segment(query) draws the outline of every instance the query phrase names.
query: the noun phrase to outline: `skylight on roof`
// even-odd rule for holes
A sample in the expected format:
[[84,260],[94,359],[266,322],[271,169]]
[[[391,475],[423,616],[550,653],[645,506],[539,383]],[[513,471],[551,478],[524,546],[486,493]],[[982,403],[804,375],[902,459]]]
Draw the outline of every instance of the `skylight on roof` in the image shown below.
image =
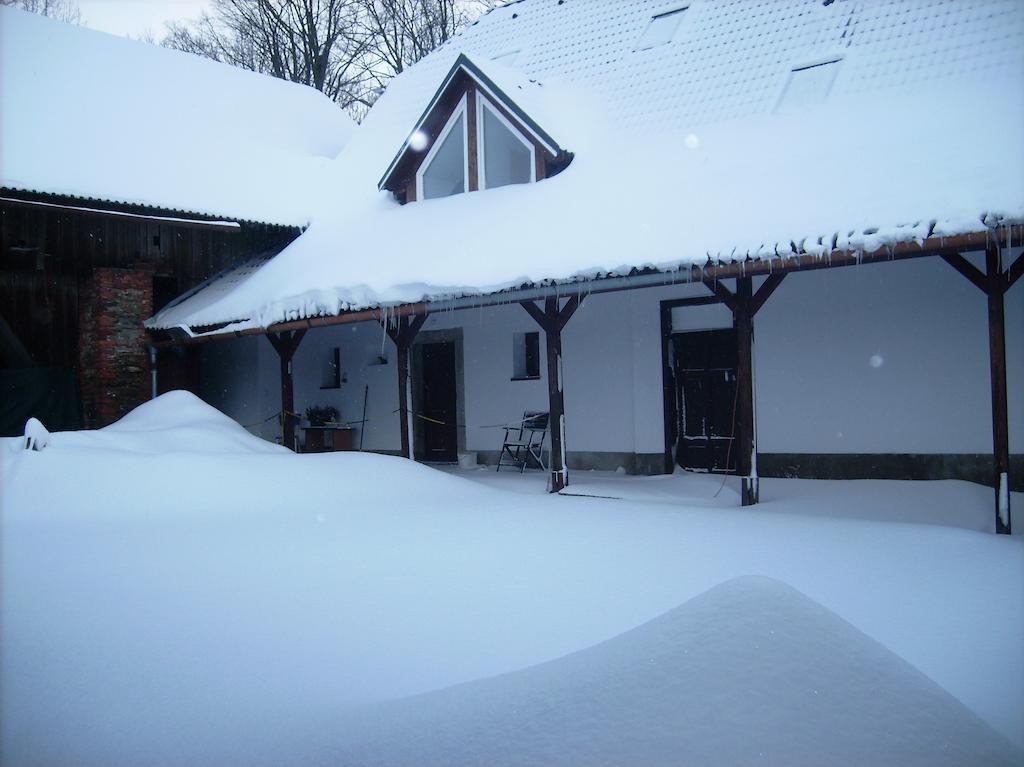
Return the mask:
[[683,19],[683,15],[689,6],[684,5],[653,16],[647,27],[637,43],[635,50],[644,50],[663,45],[671,42]]
[[839,58],[828,61],[794,68],[790,74],[775,111],[781,113],[796,111],[822,103],[828,96],[838,71]]

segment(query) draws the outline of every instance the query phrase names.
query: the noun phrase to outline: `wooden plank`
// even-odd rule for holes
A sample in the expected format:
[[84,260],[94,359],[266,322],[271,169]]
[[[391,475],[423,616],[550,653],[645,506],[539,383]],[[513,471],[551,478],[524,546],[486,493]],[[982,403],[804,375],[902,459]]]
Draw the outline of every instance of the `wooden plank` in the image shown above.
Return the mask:
[[480,176],[479,172],[477,110],[476,106],[478,95],[475,87],[470,87],[466,92],[467,101],[466,108],[468,176],[467,183],[468,191],[478,191],[480,187]]
[[391,324],[385,316],[378,316],[378,320],[388,336],[396,346],[397,356],[396,362],[399,403],[400,438],[402,455],[414,460],[412,399],[411,384],[410,350],[416,336],[427,320],[428,315],[424,313],[412,316],[399,316],[396,323]]
[[520,304],[545,332],[550,330],[549,319],[545,312],[541,309],[532,301],[521,301]]
[[557,322],[560,329],[564,327],[582,303],[583,297],[579,294],[570,297],[565,304],[557,314]]
[[745,507],[759,502],[759,483],[756,470],[756,431],[753,384],[753,334],[752,277],[742,277],[737,280],[736,307],[734,314],[738,346],[736,412],[736,460],[737,472],[741,478],[741,504]]
[[291,450],[296,450],[295,432],[297,419],[294,413],[294,389],[292,361],[295,353],[305,334],[306,330],[298,330],[294,332],[285,332],[277,334],[268,333],[267,337],[277,352],[279,357],[281,400],[282,443]]
[[705,276],[701,280],[709,290],[711,290],[729,309],[735,311],[737,306],[736,295],[718,279]]
[[562,326],[558,322],[558,299],[553,297],[545,300],[545,313],[548,327],[545,332],[547,359],[547,375],[549,399],[550,463],[551,475],[549,492],[556,493],[568,486],[569,480],[566,462],[566,453],[564,439],[564,394],[562,386],[562,353],[561,336]]
[[766,302],[779,286],[785,277],[786,273],[771,274],[758,289],[752,298],[751,307],[751,314],[756,315]]
[[564,436],[564,393],[563,388],[561,331],[578,307],[582,299],[577,295],[570,298],[560,311],[558,298],[554,296],[546,297],[543,311],[532,301],[520,302],[523,307],[544,331],[546,344],[548,394],[549,398],[550,468],[551,474],[548,491],[555,494],[569,485]]
[[1011,530],[1009,479],[1009,445],[1005,337],[1004,291],[995,288],[1003,278],[999,246],[993,243],[986,251],[986,273],[993,287],[988,291],[988,310],[993,448],[996,525],[997,533],[1010,535]]
[[1024,271],[1024,254],[1021,254],[1008,269],[1005,284],[1005,291],[1012,287],[1015,282],[1019,279]]
[[971,264],[962,254],[956,253],[944,253],[940,255],[944,261],[955,269],[983,292],[988,293],[990,288],[990,282],[987,276]]

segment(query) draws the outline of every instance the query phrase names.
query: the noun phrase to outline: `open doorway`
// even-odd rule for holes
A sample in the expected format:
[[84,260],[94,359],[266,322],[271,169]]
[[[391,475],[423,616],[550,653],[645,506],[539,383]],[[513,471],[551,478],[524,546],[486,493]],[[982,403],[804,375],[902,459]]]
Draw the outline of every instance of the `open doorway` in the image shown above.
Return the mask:
[[671,337],[671,350],[676,416],[675,462],[686,470],[710,472],[733,472],[735,468],[734,434],[736,394],[737,342],[735,328],[673,333]]
[[413,398],[414,422],[413,427],[415,460],[438,463],[455,463],[464,442],[464,428],[459,425],[465,421],[459,416],[464,410],[462,395],[462,334],[441,330],[437,331],[421,331],[413,348],[414,389]]

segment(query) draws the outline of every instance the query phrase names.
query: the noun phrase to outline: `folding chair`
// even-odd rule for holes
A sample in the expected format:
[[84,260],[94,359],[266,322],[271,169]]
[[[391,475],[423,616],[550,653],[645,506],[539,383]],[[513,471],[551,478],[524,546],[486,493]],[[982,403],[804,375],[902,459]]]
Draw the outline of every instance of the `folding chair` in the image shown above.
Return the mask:
[[497,472],[504,466],[517,466],[522,474],[531,458],[542,470],[546,470],[542,452],[548,426],[549,412],[527,411],[523,415],[523,419],[517,424],[505,426],[505,434],[498,461]]

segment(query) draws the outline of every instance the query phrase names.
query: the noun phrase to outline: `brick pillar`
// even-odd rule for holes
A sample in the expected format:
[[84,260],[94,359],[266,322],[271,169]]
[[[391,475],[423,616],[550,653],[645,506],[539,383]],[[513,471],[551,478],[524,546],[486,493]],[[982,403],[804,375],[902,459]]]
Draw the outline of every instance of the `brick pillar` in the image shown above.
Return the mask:
[[152,315],[152,296],[153,274],[150,269],[96,268],[79,289],[79,342],[80,378],[85,428],[98,428],[112,423],[130,410],[148,399],[150,395],[150,369],[147,340],[142,321]]

